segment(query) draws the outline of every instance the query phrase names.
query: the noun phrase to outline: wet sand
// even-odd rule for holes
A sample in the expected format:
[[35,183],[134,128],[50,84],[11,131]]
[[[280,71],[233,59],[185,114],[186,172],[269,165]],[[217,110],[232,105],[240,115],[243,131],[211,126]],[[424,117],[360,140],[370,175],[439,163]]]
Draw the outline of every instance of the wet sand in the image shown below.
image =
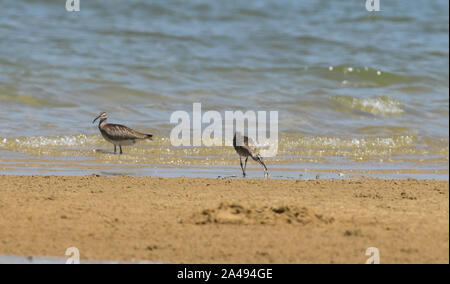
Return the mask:
[[85,177],[0,176],[0,255],[64,257],[67,247],[78,247],[82,260],[145,261],[172,263],[366,263],[366,248],[375,247],[379,249],[381,263],[449,263],[449,181],[368,179],[360,180],[286,180],[120,177],[89,176]]

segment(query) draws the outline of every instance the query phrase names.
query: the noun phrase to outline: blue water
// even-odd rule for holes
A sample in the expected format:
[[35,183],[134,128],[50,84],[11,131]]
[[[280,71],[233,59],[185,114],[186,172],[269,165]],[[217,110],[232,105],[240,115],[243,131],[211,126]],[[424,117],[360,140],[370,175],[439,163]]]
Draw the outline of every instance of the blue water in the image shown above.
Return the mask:
[[[193,102],[201,102],[205,110],[279,110],[281,133],[295,137],[369,138],[405,136],[413,140],[409,153],[425,159],[438,158],[448,161],[449,113],[449,1],[381,1],[381,12],[366,12],[364,0],[344,1],[301,1],[289,0],[267,1],[147,1],[139,0],[81,1],[81,11],[70,13],[65,10],[65,0],[0,0],[0,150],[15,151],[9,140],[1,144],[1,140],[28,137],[48,137],[84,134],[98,136],[98,130],[89,123],[101,111],[108,111],[110,119],[166,137],[174,125],[169,124],[170,115],[177,110],[191,111]],[[318,139],[318,146],[327,149],[328,145]]]

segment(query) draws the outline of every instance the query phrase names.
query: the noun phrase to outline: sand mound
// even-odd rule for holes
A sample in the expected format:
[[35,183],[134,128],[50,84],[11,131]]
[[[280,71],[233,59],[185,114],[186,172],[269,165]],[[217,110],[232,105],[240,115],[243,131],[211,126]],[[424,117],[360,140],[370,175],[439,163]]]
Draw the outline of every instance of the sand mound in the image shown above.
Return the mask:
[[281,224],[295,224],[306,225],[311,223],[320,224],[329,224],[333,222],[334,218],[327,218],[321,215],[315,213],[311,210],[305,207],[289,206],[279,206],[271,207],[267,206],[259,207],[249,206],[233,203],[221,203],[217,208],[211,209],[206,209],[199,213],[193,215],[193,220],[197,225],[214,224],[266,224],[270,225]]

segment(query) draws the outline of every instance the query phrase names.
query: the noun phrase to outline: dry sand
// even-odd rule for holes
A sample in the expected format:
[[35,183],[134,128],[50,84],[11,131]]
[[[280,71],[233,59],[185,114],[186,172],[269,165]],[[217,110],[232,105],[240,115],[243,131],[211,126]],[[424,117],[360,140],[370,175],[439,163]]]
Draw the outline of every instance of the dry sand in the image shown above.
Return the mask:
[[116,177],[112,178],[92,176],[86,177],[0,176],[0,255],[45,256],[64,257],[66,248],[74,246],[80,250],[81,258],[86,260],[157,261],[168,263],[366,263],[366,248],[376,247],[380,250],[380,263],[449,263],[449,181],[385,180],[321,180],[317,181],[293,180],[156,178]]

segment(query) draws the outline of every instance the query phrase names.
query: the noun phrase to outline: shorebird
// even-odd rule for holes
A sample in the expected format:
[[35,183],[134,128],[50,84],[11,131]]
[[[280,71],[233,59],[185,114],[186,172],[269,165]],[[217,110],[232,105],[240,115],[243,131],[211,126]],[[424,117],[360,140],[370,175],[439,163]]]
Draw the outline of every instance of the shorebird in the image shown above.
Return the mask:
[[[253,143],[249,144],[249,140],[251,142],[247,136],[243,136],[239,133],[235,133],[233,140],[233,145],[240,158],[240,164],[243,174],[244,177],[246,177],[246,167],[249,156],[250,157],[255,161],[262,165],[264,168],[264,177],[267,178],[268,176],[268,170],[266,166],[263,161],[262,157],[257,153],[256,152],[256,148],[250,145]],[[243,156],[245,159],[245,164],[244,166],[242,160]]]
[[122,125],[116,124],[110,124],[106,123],[107,117],[106,111],[99,114],[93,121],[94,124],[99,118],[99,129],[104,139],[113,144],[114,146],[114,155],[117,151],[117,145],[120,149],[120,154],[123,154],[122,147],[123,146],[135,145],[136,140],[143,139],[148,139],[152,140],[153,135],[149,134],[144,134],[134,130]]

